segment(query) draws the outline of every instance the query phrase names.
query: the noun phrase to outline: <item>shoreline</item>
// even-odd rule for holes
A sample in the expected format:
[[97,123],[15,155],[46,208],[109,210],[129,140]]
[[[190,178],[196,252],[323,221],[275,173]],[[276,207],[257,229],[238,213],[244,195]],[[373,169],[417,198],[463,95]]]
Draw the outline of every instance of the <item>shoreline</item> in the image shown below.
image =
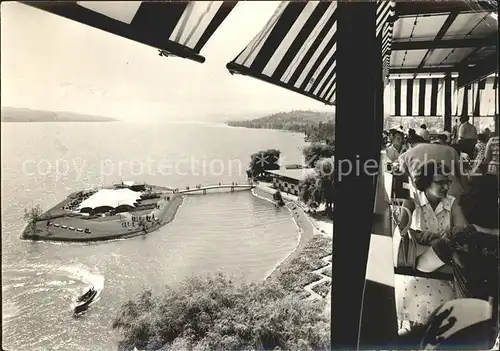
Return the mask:
[[[301,207],[293,201],[290,201],[284,206],[289,210],[298,232],[298,238],[297,243],[293,249],[289,254],[276,264],[274,268],[270,271],[264,279],[264,281],[278,277],[283,269],[293,260],[299,255],[309,242],[315,235],[315,229],[307,215]],[[275,203],[272,199],[272,193],[266,189],[257,185],[257,187],[252,190],[252,194],[258,198]],[[290,206],[290,202],[296,206],[295,213]]]

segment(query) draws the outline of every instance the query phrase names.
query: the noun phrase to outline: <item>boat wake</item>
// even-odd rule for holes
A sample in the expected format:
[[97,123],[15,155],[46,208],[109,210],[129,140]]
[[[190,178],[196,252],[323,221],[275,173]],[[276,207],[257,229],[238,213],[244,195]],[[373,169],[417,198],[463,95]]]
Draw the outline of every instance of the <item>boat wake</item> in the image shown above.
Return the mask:
[[[101,292],[104,288],[104,276],[96,269],[92,270],[88,267],[79,263],[78,265],[66,266],[61,267],[61,270],[69,274],[70,278],[80,281],[85,284],[85,290],[90,284],[94,287],[97,292],[96,296],[89,305],[89,307],[99,301]],[[73,309],[77,306],[77,299],[81,294],[81,290],[78,291],[75,291],[75,296],[72,302],[71,307]]]

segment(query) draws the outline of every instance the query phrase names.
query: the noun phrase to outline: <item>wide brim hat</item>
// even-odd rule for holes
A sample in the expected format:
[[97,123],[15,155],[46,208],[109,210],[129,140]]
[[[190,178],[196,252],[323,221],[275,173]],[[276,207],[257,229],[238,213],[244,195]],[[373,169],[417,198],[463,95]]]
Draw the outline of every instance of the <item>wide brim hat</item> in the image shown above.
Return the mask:
[[421,350],[464,350],[468,349],[481,350],[490,350],[494,344],[494,340],[496,336],[493,332],[496,325],[493,320],[493,306],[487,301],[478,299],[467,298],[451,300],[443,304],[432,313],[427,322],[425,332],[421,342]]

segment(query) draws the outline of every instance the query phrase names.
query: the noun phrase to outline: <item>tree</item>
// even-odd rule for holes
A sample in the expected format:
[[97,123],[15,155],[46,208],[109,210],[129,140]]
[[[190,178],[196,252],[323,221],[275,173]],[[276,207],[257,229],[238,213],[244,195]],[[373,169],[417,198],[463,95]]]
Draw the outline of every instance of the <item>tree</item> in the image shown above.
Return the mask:
[[36,228],[37,222],[41,221],[43,212],[39,204],[29,209],[24,209],[24,213],[23,218],[27,223],[34,235],[35,233],[36,235]]
[[333,146],[319,143],[315,143],[308,146],[303,149],[303,154],[305,158],[305,163],[310,167],[315,167],[318,161],[323,158],[331,158],[334,154],[334,150]]
[[310,207],[314,207],[313,203],[316,204],[319,199],[318,194],[316,187],[317,183],[317,175],[309,175],[303,180],[299,182],[299,199],[303,202]]
[[317,193],[318,203],[325,203],[327,213],[330,214],[332,213],[333,204],[334,200],[334,163],[333,158],[326,158],[319,160],[316,164],[316,171],[318,175],[317,179],[316,188]]
[[299,183],[299,198],[311,208],[315,208],[320,204],[324,203],[328,214],[332,213],[334,198],[334,163],[333,158],[322,158],[316,162],[316,166],[315,167],[316,171],[314,175],[310,175]]
[[275,149],[270,149],[266,150],[262,150],[258,152],[251,155],[251,161],[249,165],[249,172],[253,177],[257,177],[262,174],[266,170],[275,170],[280,168],[279,163],[280,151]]
[[283,199],[282,196],[281,192],[278,189],[273,195],[273,199],[276,203],[279,206],[283,206],[285,204]]
[[288,293],[277,281],[237,284],[221,273],[213,276],[189,278],[173,287],[167,286],[162,295],[154,296],[149,290],[134,301],[130,301],[123,305],[113,323],[113,328],[121,331],[122,339],[119,344],[119,350],[131,350],[135,347],[148,350],[219,350],[269,350],[277,348],[285,350],[295,350],[328,349],[330,345],[329,317],[324,313],[325,301],[301,300],[296,295]]

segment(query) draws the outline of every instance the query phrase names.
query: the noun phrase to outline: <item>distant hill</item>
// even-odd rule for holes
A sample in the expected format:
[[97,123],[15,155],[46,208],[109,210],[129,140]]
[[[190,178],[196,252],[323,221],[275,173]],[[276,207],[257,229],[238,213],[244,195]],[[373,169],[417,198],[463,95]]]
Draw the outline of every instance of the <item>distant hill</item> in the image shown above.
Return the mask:
[[317,125],[320,123],[334,123],[335,114],[327,112],[318,112],[306,110],[295,110],[288,112],[281,112],[258,118],[249,120],[237,120],[227,121],[226,124],[232,126],[236,126],[252,128],[280,129],[287,130],[291,130],[287,127],[296,126],[304,126]]
[[56,111],[50,111],[34,110],[25,108],[3,107],[1,109],[1,121],[4,122],[108,122],[117,121],[117,119],[106,117],[79,114],[70,112]]
[[334,125],[335,114],[332,112],[318,112],[306,110],[295,110],[290,112],[281,112],[258,118],[244,121],[239,120],[227,121],[226,124],[230,126],[263,129],[276,129],[304,133],[308,141],[319,142],[333,143]]

